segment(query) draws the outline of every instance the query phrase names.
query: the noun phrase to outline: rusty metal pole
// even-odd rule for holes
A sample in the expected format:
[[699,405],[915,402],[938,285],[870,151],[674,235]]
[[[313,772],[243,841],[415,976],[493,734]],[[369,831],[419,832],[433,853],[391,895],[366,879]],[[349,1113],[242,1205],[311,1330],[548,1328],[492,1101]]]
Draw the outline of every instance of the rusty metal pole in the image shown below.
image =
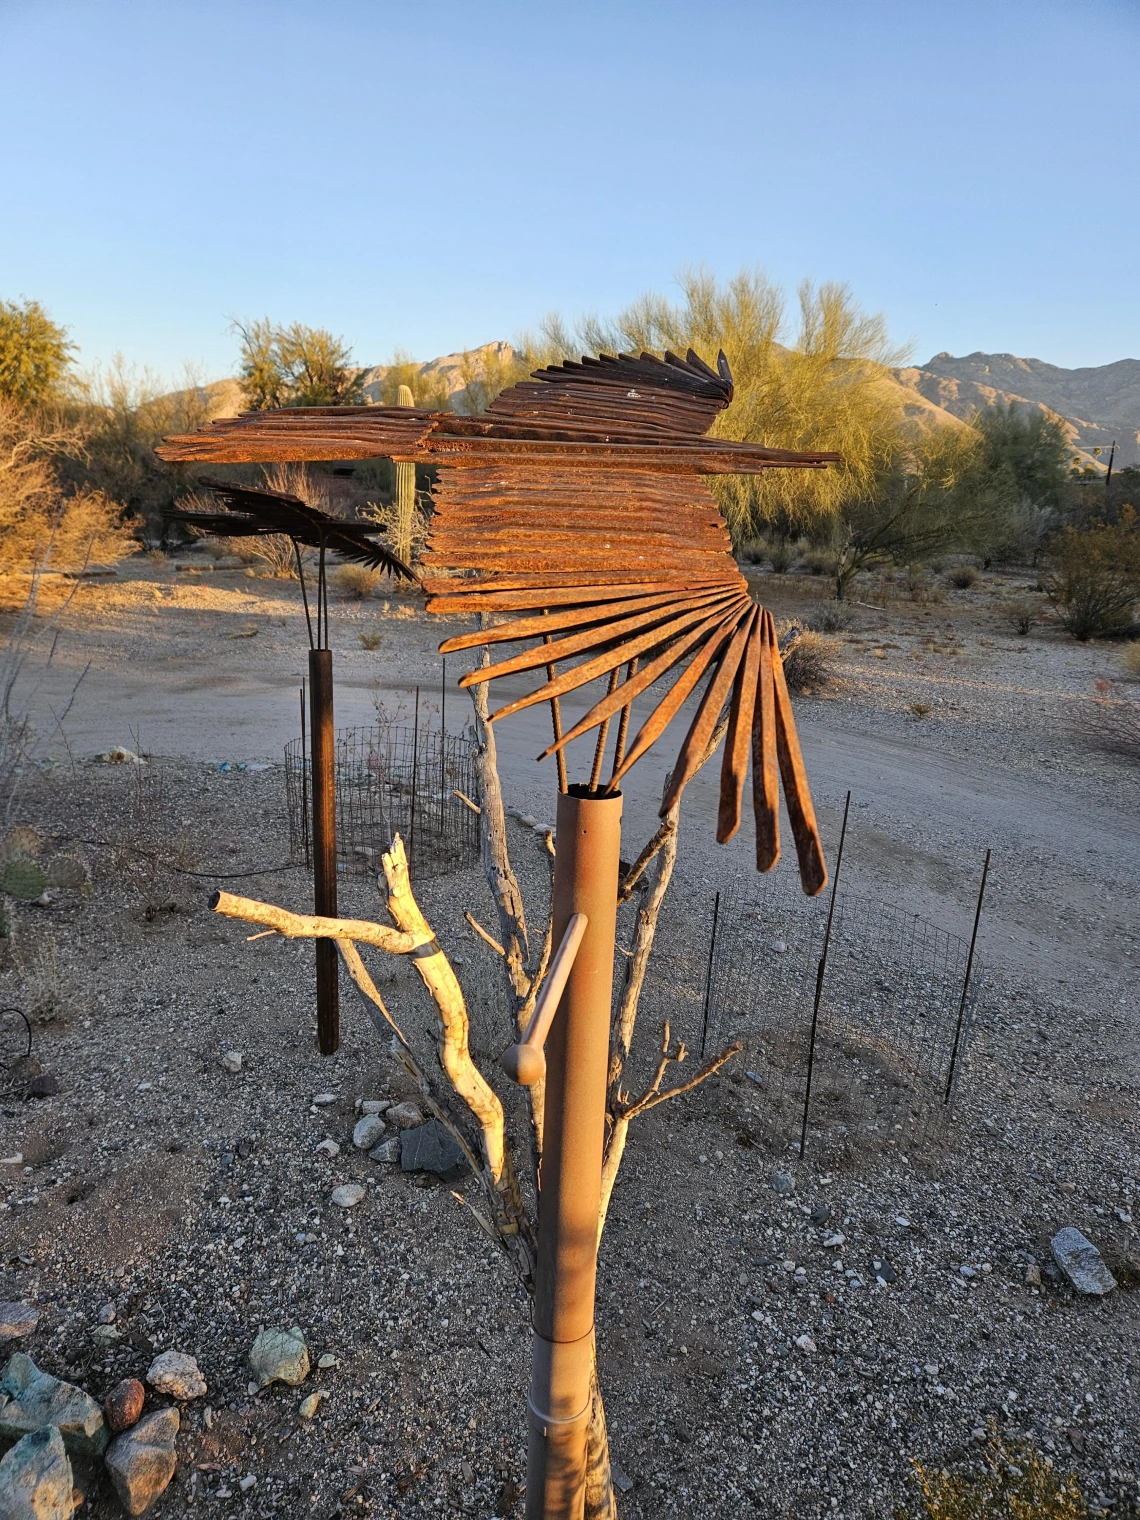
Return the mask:
[[526,1498],[526,1520],[581,1520],[584,1505],[587,1435],[594,1354],[594,1304],[620,844],[621,795],[601,796],[577,785],[558,797],[553,907],[553,943],[560,943],[572,914],[583,913],[589,920],[546,1044],[545,1135],[538,1217],[538,1256],[533,1313],[532,1371],[528,1407],[529,1440]]
[[[327,647],[309,651],[312,826],[315,912],[318,916],[337,917],[337,879],[335,763],[332,656]],[[339,1047],[339,992],[337,951],[331,939],[316,940],[318,1049],[322,1055],[334,1054]]]

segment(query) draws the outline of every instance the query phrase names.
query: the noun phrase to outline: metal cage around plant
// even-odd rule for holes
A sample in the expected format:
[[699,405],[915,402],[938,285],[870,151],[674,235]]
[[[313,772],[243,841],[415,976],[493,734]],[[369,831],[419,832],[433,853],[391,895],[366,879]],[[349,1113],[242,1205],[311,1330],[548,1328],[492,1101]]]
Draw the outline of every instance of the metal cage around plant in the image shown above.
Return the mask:
[[[385,723],[337,730],[335,742],[337,869],[340,874],[368,877],[381,870],[381,858],[397,832],[403,838],[414,880],[427,880],[478,864],[481,846],[473,736],[447,732],[424,721],[410,724]],[[306,862],[311,858],[311,816],[310,763],[302,737],[285,746],[285,773],[291,859]]]

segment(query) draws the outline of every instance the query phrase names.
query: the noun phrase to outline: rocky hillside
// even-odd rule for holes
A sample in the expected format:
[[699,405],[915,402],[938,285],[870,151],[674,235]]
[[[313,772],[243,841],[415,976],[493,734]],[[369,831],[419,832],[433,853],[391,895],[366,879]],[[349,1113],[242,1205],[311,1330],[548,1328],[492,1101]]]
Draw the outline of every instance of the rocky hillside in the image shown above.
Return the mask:
[[[1126,359],[1102,366],[1066,369],[1035,359],[1025,359],[1009,354],[974,353],[960,358],[944,352],[937,354],[924,365],[895,371],[900,384],[934,406],[958,418],[967,418],[973,410],[1000,402],[1039,409],[1062,418],[1075,453],[1098,468],[1104,468],[1113,439],[1117,442],[1116,465],[1140,463],[1140,360]],[[1095,448],[1103,450],[1099,459],[1092,454]]]

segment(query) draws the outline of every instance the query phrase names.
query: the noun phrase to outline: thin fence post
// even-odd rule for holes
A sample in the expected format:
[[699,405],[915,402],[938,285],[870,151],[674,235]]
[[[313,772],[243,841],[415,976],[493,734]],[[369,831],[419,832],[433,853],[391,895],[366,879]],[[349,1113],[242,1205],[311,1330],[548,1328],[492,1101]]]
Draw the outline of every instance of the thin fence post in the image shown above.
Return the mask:
[[446,655],[442,655],[441,697],[440,769],[439,828],[439,836],[443,837],[445,821],[444,817],[446,790]]
[[801,1162],[805,1154],[818,1019],[826,970],[839,876],[843,855],[851,794],[848,790],[846,797],[840,839],[837,854],[823,947],[817,970],[816,984],[810,1031],[807,1069],[799,1155]]
[[946,1087],[943,1102],[947,1106],[951,1099],[959,1054],[964,1017],[972,972],[976,944],[991,858],[991,850],[987,848],[979,891],[967,961],[957,1015]]
[[307,750],[307,732],[305,690],[304,679],[300,688],[301,741],[300,770],[301,815],[305,868],[311,867],[311,857],[309,823],[309,762]]
[[415,867],[416,809],[418,782],[418,754],[420,689],[418,685],[415,689],[415,705],[413,739],[413,754],[411,800],[411,813],[409,827],[409,847],[408,852],[409,866]]
[[719,889],[715,895],[711,934],[706,975],[706,984],[702,1020],[701,1043],[701,1058],[704,1060],[706,1049],[711,996],[711,987],[718,931],[719,911],[721,895]]

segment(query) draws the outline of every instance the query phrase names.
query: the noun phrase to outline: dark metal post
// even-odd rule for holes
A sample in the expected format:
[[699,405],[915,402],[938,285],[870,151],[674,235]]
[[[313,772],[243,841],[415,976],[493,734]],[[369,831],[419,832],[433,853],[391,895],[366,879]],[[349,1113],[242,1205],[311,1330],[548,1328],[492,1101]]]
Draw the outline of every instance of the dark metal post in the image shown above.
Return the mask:
[[952,1094],[960,1047],[964,1016],[972,972],[976,944],[991,858],[991,850],[987,849],[983,869],[961,995],[957,1015],[944,1100],[944,1105],[949,1104]]
[[706,975],[706,984],[703,1009],[700,1052],[703,1061],[705,1055],[707,1039],[713,969],[718,929],[720,894],[719,889],[715,895],[711,934]]
[[1111,447],[1106,476],[1106,493],[1110,485],[1116,444],[1116,440],[1113,440]]
[[305,864],[306,868],[311,868],[311,849],[309,811],[309,775],[310,771],[307,735],[305,685],[304,680],[300,689],[301,749],[300,783],[301,797],[301,813]]
[[594,1308],[620,844],[621,795],[599,797],[580,785],[559,796],[557,812],[558,845],[553,890],[553,943],[560,944],[573,914],[586,914],[587,925],[546,1043],[545,1134],[538,1216],[538,1248],[534,1302],[532,1368],[528,1408],[527,1520],[582,1520],[594,1353]]
[[799,1152],[801,1162],[805,1153],[818,1019],[827,964],[838,882],[843,855],[851,794],[847,792],[834,874],[823,947],[817,970],[816,985],[810,1031],[807,1070]]
[[418,783],[419,702],[420,698],[420,689],[418,685],[415,690],[415,698],[411,800],[411,810],[409,828],[409,841],[408,854],[409,866],[414,873],[415,865],[416,810]]
[[441,693],[440,772],[439,825],[439,835],[443,836],[445,823],[446,773],[446,654],[442,658]]
[[[315,912],[318,916],[337,917],[337,875],[335,761],[332,656],[328,648],[309,651],[314,893]],[[337,953],[333,941],[319,938],[316,942],[318,1048],[323,1055],[333,1054],[339,1047],[339,991]]]

